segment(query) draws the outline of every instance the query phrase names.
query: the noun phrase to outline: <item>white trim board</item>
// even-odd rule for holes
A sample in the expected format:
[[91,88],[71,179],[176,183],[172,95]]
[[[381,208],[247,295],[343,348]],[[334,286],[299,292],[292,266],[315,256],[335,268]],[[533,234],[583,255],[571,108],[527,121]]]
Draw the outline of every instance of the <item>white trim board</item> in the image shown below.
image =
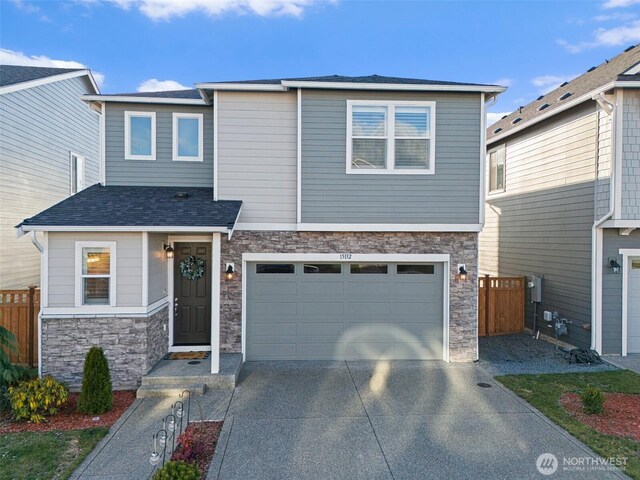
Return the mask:
[[173,232],[177,233],[181,232],[204,233],[228,233],[229,229],[226,227],[217,227],[163,226],[90,226],[92,225],[64,226],[23,225],[17,229],[17,234],[18,238],[22,236],[27,232],[33,231],[54,232],[164,232]]
[[622,319],[621,319],[622,335],[621,356],[627,356],[628,352],[628,292],[629,294],[628,285],[628,276],[631,265],[631,260],[635,258],[640,258],[640,249],[620,249],[619,252],[623,257],[622,272],[623,277],[622,294]]
[[480,232],[482,228],[482,224],[367,224],[305,223],[301,223],[297,225],[297,231],[360,232],[456,232]]
[[188,99],[170,98],[148,97],[109,95],[83,95],[82,99],[89,102],[96,101],[100,102],[129,103],[152,104],[164,104],[187,105],[192,105],[205,106],[208,104],[202,99]]
[[134,317],[146,317],[155,313],[165,306],[169,304],[169,297],[163,297],[163,298],[146,307],[142,306],[130,307],[113,307],[105,305],[97,306],[102,308],[88,308],[88,306],[76,307],[42,307],[42,318],[58,318],[62,316],[75,318],[96,317],[117,317],[121,316]]
[[90,70],[86,69],[54,75],[53,75],[28,81],[0,87],[0,95],[35,87],[55,82],[83,76],[87,76],[93,88],[95,93],[99,94],[99,89]]
[[260,261],[269,262],[332,262],[346,263],[361,262],[434,263],[443,263],[443,361],[450,362],[449,347],[449,325],[450,271],[450,254],[347,254],[343,253],[327,254],[312,254],[300,253],[296,254],[280,253],[242,253],[242,304],[241,327],[241,350],[243,361],[246,361],[246,336],[247,274],[247,263]]
[[302,219],[302,89],[298,88],[297,91],[297,148],[296,171],[297,178],[296,183],[296,219],[297,223],[301,223]]
[[218,142],[219,138],[218,133],[218,116],[219,104],[218,106],[219,98],[218,91],[214,91],[213,94],[213,197],[214,201],[218,201],[218,154]]
[[142,283],[141,302],[143,306],[148,306],[149,282],[149,237],[148,232],[142,232]]

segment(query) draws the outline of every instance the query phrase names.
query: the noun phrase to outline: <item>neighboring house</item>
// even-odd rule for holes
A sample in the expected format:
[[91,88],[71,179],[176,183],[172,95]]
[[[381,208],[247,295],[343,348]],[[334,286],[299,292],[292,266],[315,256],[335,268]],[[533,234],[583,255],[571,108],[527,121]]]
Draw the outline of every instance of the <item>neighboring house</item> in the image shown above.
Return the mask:
[[99,181],[100,153],[100,115],[89,108],[82,99],[82,95],[100,93],[89,70],[0,65],[0,289],[19,289],[40,285],[40,255],[28,238],[16,238],[15,225],[23,219],[40,211]]
[[[85,96],[85,100],[102,111],[105,129],[105,184],[94,186],[19,225],[19,232],[44,231],[41,343],[41,369],[77,386],[81,377],[83,356],[93,343],[105,347],[115,384],[120,387],[134,385],[168,351],[211,350],[211,373],[218,372],[221,352],[242,352],[246,360],[343,359],[427,359],[468,362],[477,358],[477,239],[483,223],[485,103],[505,88],[494,86],[374,76],[352,77],[327,77],[200,84],[188,91]],[[469,281],[458,281],[459,265],[465,265]]]
[[[480,272],[501,275],[543,275],[542,303],[537,306],[537,325],[541,332],[554,336],[552,324],[543,320],[543,311],[557,311],[560,317],[569,320],[568,335],[559,339],[575,346],[594,349],[605,354],[640,353],[640,47],[636,46],[607,61],[512,113],[490,127],[487,132],[488,193],[486,203],[486,226],[480,237]],[[527,325],[532,328],[533,304],[527,303]]]

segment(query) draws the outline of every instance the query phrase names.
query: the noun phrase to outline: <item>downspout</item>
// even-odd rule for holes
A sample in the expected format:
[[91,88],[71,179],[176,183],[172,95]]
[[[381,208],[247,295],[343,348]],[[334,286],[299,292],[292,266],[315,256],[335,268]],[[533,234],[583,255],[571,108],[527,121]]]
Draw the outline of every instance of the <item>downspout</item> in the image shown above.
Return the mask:
[[[598,323],[599,302],[597,300],[597,293],[601,286],[598,280],[598,270],[600,266],[599,258],[598,231],[602,224],[611,218],[614,214],[615,184],[616,160],[615,162],[616,150],[616,131],[617,127],[616,116],[617,105],[605,99],[603,91],[593,98],[612,119],[611,132],[610,177],[609,190],[610,195],[608,212],[598,220],[595,221],[592,227],[591,276],[591,348],[601,353],[601,322]],[[597,120],[599,125],[600,118],[598,113]]]
[[[42,338],[41,334],[42,328],[42,320],[41,316],[42,312],[42,298],[40,304],[40,309],[38,313],[38,376],[41,377],[42,375]],[[42,257],[44,253],[44,248],[40,242],[38,241],[37,236],[35,231],[30,231],[30,238],[33,244],[38,250],[41,256],[41,266],[42,264]],[[41,272],[42,277],[43,272]],[[41,282],[42,285],[42,279]]]

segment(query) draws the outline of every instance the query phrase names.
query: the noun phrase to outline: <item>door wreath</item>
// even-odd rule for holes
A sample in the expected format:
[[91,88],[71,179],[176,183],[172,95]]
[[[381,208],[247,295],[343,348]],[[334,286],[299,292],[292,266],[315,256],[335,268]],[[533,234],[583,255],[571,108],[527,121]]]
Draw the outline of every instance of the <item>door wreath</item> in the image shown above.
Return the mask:
[[182,276],[190,280],[195,280],[200,279],[204,275],[205,269],[205,261],[192,255],[186,258],[180,262],[180,271]]

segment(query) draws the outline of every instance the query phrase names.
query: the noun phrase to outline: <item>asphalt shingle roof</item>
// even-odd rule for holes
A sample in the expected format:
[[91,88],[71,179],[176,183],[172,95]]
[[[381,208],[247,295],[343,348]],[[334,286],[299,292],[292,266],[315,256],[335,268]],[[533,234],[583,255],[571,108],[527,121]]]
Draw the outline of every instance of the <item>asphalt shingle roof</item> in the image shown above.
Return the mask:
[[211,227],[233,227],[242,203],[241,201],[227,200],[213,201],[213,188],[136,186],[104,186],[96,184],[25,220],[17,226],[125,226],[138,227],[142,226]]
[[71,69],[59,68],[37,67],[29,66],[7,65],[0,65],[0,87],[21,83],[47,77],[75,71],[83,70],[85,69]]
[[199,99],[203,98],[200,95],[199,90],[195,89],[190,89],[188,90],[179,90],[165,91],[145,92],[124,93],[114,94],[107,94],[104,96],[121,96],[155,98],[167,98],[190,99]]
[[[587,72],[573,79],[532,102],[516,110],[487,128],[486,141],[491,144],[492,138],[506,133],[510,130],[525,124],[539,116],[549,113],[570,101],[609,83],[618,80],[631,80],[637,75],[623,75],[621,74],[640,62],[640,47],[636,45],[627,49],[612,59],[608,60],[594,68],[590,68]],[[543,104],[548,104],[548,107],[538,110]],[[521,119],[515,123],[511,123],[518,118]]]
[[439,81],[423,79],[381,76],[376,74],[365,76],[345,76],[337,75],[310,77],[284,78],[234,81],[210,82],[215,83],[231,84],[235,83],[242,84],[279,84],[283,81],[312,82],[358,83],[383,84],[447,85],[458,86],[466,85],[469,86],[495,86],[482,84],[444,81]]

